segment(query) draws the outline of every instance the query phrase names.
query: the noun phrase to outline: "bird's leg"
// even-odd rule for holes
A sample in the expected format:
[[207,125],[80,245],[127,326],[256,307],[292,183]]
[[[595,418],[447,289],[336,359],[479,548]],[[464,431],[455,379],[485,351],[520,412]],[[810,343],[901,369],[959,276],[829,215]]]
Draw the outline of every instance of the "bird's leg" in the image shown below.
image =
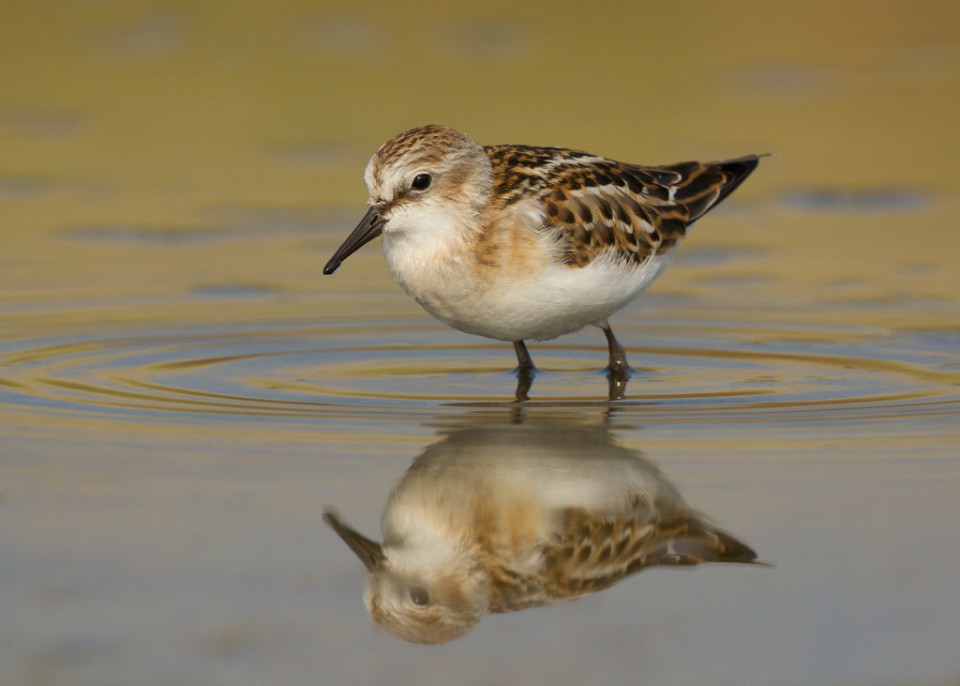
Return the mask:
[[528,400],[528,393],[532,385],[536,370],[531,357],[527,349],[523,340],[515,340],[513,344],[518,360],[518,366],[515,370],[518,378],[518,383],[516,391],[516,402],[522,402]]
[[609,325],[605,325],[601,327],[608,341],[609,353],[609,362],[608,371],[613,374],[617,374],[629,378],[629,373],[630,369],[623,346],[618,341]]
[[607,375],[609,382],[609,400],[615,400],[624,399],[626,386],[630,376],[630,369],[623,346],[618,341],[609,325],[602,325],[602,329],[608,341],[609,353],[609,364],[607,370]]
[[529,353],[523,340],[515,340],[513,344],[518,360],[517,373],[526,372],[534,373],[536,369]]

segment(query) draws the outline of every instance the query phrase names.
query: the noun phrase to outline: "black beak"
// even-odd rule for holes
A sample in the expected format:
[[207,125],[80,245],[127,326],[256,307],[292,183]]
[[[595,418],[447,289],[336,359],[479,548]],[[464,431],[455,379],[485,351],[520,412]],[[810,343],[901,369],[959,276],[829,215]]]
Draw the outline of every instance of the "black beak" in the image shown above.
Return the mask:
[[370,572],[383,566],[384,559],[381,544],[369,539],[353,529],[343,521],[334,510],[326,510],[323,516],[324,521],[334,530],[353,552],[357,555]]
[[381,234],[385,222],[376,209],[371,207],[357,226],[337,250],[325,266],[322,273],[328,275],[334,273],[345,259],[361,247]]

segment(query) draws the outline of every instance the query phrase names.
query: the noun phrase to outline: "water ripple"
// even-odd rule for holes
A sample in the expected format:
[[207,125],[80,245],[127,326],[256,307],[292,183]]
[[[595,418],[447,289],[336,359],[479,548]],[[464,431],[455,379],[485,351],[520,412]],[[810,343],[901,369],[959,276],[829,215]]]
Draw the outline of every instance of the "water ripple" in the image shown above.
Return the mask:
[[[197,422],[241,417],[297,420],[327,417],[353,417],[360,408],[365,416],[433,412],[442,407],[509,403],[516,383],[509,369],[513,361],[509,349],[499,344],[423,344],[421,331],[392,330],[390,344],[374,344],[379,332],[372,327],[314,327],[292,326],[162,331],[133,335],[6,343],[0,362],[0,404],[34,412],[79,412]],[[659,422],[840,420],[845,421],[960,415],[960,370],[940,352],[932,361],[919,352],[911,359],[899,344],[897,360],[865,347],[863,355],[795,349],[779,350],[695,335],[678,331],[677,346],[630,347],[631,358],[637,366],[625,399],[614,404],[621,411],[636,411]],[[530,405],[606,404],[606,382],[598,368],[606,352],[599,346],[552,343],[537,348],[540,367]]]

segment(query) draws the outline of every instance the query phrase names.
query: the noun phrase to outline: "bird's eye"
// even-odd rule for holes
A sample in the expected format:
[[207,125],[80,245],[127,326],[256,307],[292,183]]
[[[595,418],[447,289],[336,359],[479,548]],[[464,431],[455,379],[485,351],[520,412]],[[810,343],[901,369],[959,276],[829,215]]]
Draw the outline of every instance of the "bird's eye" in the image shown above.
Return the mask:
[[422,191],[428,189],[432,182],[432,177],[426,173],[420,173],[415,176],[412,182],[411,186],[413,190]]
[[410,588],[409,592],[410,598],[413,603],[418,606],[425,606],[429,604],[430,600],[428,591],[422,587],[417,586]]

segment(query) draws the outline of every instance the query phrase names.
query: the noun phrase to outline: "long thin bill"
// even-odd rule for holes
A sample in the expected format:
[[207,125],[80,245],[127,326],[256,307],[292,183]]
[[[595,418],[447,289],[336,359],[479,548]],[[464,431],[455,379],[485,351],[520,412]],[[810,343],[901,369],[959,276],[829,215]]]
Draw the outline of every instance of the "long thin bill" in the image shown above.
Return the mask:
[[382,566],[384,558],[381,545],[375,541],[367,538],[345,523],[335,511],[327,510],[323,516],[324,520],[360,559],[370,572]]
[[361,247],[381,234],[384,221],[375,208],[371,207],[357,226],[333,255],[323,269],[323,274],[328,275],[334,273],[345,259]]

